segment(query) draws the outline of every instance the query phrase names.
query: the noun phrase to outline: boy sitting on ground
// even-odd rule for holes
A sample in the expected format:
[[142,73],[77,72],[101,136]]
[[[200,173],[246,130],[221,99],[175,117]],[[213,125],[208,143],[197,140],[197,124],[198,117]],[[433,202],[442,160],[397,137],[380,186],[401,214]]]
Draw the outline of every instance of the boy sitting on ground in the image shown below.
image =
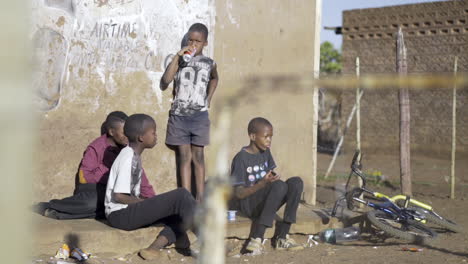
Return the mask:
[[237,210],[252,219],[249,241],[246,247],[247,251],[256,252],[261,251],[263,238],[266,228],[272,227],[273,221],[278,210],[283,204],[286,204],[282,221],[276,221],[275,232],[272,242],[275,249],[282,250],[299,250],[304,248],[288,236],[291,225],[296,222],[296,214],[298,206],[303,189],[303,181],[298,177],[292,177],[285,181],[280,180],[280,175],[274,172],[276,165],[270,151],[273,133],[273,127],[269,121],[260,117],[251,120],[248,125],[248,134],[250,139],[250,143],[247,147],[243,147],[233,159],[231,169],[231,175],[234,186],[234,194],[229,206],[231,210]]
[[144,114],[135,114],[128,118],[124,127],[124,132],[129,141],[129,145],[122,150],[112,166],[107,184],[105,202],[105,210],[107,218],[111,226],[125,230],[133,230],[157,223],[165,224],[164,228],[150,246],[139,251],[139,255],[144,259],[149,260],[156,258],[166,252],[159,250],[166,246],[176,242],[176,248],[187,249],[191,246],[186,233],[188,229],[193,228],[193,219],[196,201],[186,189],[181,188],[145,199],[141,195],[142,166],[141,157],[143,151],[154,147],[157,143],[156,124],[153,118]]
[[[110,169],[115,159],[123,147],[127,145],[128,141],[123,132],[124,123],[128,116],[124,112],[118,111],[114,111],[109,114],[101,127],[101,136],[90,143],[84,152],[75,181],[75,190],[73,196],[62,199],[54,199],[48,202],[43,202],[38,204],[35,209],[41,214],[50,218],[59,219],[100,218],[104,218],[104,202],[105,190]],[[154,191],[148,181],[143,171],[142,180],[142,195],[146,197],[150,197],[154,196]]]

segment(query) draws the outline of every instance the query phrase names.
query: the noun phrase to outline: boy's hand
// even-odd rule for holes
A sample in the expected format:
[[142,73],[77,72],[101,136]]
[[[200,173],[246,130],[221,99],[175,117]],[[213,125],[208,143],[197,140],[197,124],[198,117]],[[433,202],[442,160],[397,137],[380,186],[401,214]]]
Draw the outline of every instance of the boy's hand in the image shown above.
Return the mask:
[[273,182],[280,179],[280,175],[275,173],[275,172],[271,170],[264,176],[263,180],[267,183]]
[[189,51],[193,51],[194,49],[194,47],[189,46],[185,46],[187,47],[183,47],[178,53],[177,51],[177,55],[181,57],[181,56],[185,55],[183,54]]
[[179,58],[183,56],[185,52],[190,51],[194,49],[194,47],[188,46],[182,48],[178,53],[177,51],[177,56],[174,56],[172,60],[168,66],[166,68],[161,78],[160,83],[160,89],[163,91],[167,89],[169,85],[174,79],[177,72],[179,68]]

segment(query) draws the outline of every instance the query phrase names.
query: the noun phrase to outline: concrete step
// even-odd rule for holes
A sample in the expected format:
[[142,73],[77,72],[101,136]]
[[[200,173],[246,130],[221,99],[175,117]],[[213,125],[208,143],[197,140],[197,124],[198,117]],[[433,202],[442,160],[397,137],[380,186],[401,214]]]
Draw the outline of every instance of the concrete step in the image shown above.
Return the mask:
[[[125,254],[134,252],[149,245],[155,238],[162,228],[161,226],[153,226],[132,231],[124,231],[111,227],[104,221],[99,221],[92,219],[68,220],[55,220],[35,214],[31,217],[35,224],[34,246],[33,254],[37,256],[40,255],[54,255],[57,249],[64,243],[77,246],[88,252],[95,253],[118,253]],[[324,229],[329,228],[341,227],[341,223],[336,218],[330,218],[326,210],[301,205],[298,210],[297,223],[292,226],[291,233],[314,234],[319,232]],[[247,218],[238,215],[235,222],[228,222],[227,237],[234,237],[242,239],[247,239],[249,234],[251,221]],[[273,228],[268,228],[265,238],[270,238],[273,234]],[[191,239],[193,242],[193,235]]]

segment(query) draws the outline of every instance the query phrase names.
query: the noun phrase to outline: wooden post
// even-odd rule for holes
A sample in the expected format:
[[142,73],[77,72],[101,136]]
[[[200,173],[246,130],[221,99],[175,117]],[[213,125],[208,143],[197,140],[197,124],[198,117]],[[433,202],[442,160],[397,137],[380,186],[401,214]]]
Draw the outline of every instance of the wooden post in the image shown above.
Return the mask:
[[319,87],[315,84],[319,77],[320,61],[320,36],[321,20],[322,4],[322,0],[316,0],[314,14],[315,12],[314,26],[315,24],[314,33],[314,41],[313,45],[314,53],[313,63],[314,79],[315,79],[313,88],[312,105],[313,116],[312,127],[312,155],[311,159],[312,167],[311,176],[310,178],[306,177],[304,180],[304,188],[303,199],[306,203],[314,205],[316,204],[316,194],[317,172],[317,140],[318,118],[318,91]]
[[[356,90],[356,150],[361,151],[361,136],[360,132],[361,130],[360,109],[361,89],[358,81],[358,84]],[[358,56],[356,59],[356,76],[358,80],[360,76],[360,61]],[[359,176],[358,178],[358,186],[361,187],[363,186],[363,181]],[[363,204],[359,204],[361,209],[363,206]],[[360,198],[362,199],[363,198],[363,194],[361,194]],[[359,158],[358,161],[359,163]]]
[[[354,115],[356,112],[356,127],[357,125],[356,140],[357,144],[356,149],[361,150],[360,143],[360,102],[363,92],[360,88],[358,83],[356,90],[356,100],[351,112],[348,117],[346,125],[342,135],[338,143],[331,161],[325,175],[325,178],[328,178],[329,174],[330,174],[342,145],[344,140],[344,137],[350,125]],[[359,56],[356,59],[356,75],[358,79],[360,75],[360,67]],[[359,186],[362,186],[362,181],[359,177]]]
[[210,163],[211,167],[209,171],[214,172],[214,174],[208,178],[207,189],[205,193],[205,199],[202,204],[201,211],[197,214],[200,233],[201,249],[198,259],[198,263],[211,264],[225,263],[225,244],[227,213],[227,200],[229,197],[231,188],[229,182],[229,163],[228,159],[229,147],[229,140],[231,117],[231,108],[227,105],[220,114],[218,120],[218,128],[214,131],[212,139],[213,142],[210,160],[216,162]]
[[0,135],[3,140],[0,152],[0,166],[3,176],[4,187],[0,193],[1,204],[0,208],[2,213],[0,229],[0,253],[2,263],[31,263],[31,257],[34,232],[32,216],[30,207],[33,200],[33,187],[34,183],[32,175],[38,173],[38,168],[35,163],[37,156],[43,152],[35,146],[39,146],[37,140],[39,133],[36,117],[47,115],[43,112],[39,112],[33,103],[37,98],[32,88],[32,69],[38,64],[32,65],[32,42],[30,38],[31,30],[35,30],[27,19],[17,19],[21,18],[30,18],[31,12],[30,1],[8,1],[3,3],[0,12],[0,24],[5,25],[3,34],[8,37],[8,41],[4,40],[0,41],[0,85],[2,93],[0,100],[0,122],[3,126],[0,130]]
[[[360,89],[361,91],[359,84],[356,89],[356,149],[360,151],[361,150],[361,146],[360,127]],[[356,60],[356,76],[359,80],[360,72],[360,64],[359,57],[357,57]]]
[[[401,190],[404,195],[412,195],[411,178],[410,153],[410,107],[409,92],[407,87],[399,87],[399,97],[400,119],[400,168]],[[400,27],[397,36],[396,69],[400,77],[401,76],[407,76],[407,56],[403,33]]]
[[[451,164],[451,199],[455,199],[455,175],[456,143],[456,118],[457,96],[457,89],[456,82],[454,82],[453,91],[453,98],[452,119],[452,143]],[[454,66],[454,77],[456,77],[457,73],[457,67],[458,57],[455,57]]]
[[[345,136],[350,125],[355,114],[356,110],[356,103],[355,103],[349,115],[344,129],[336,148],[332,159],[330,163],[324,178],[328,178],[329,175],[333,167],[344,140],[344,136]],[[363,94],[363,90],[361,90],[358,96],[360,101]]]
[[318,91],[319,89],[315,84],[313,88],[312,105],[313,109],[312,134],[313,139],[312,140],[312,173],[310,181],[305,180],[304,189],[304,201],[309,204],[316,205],[316,195],[317,173],[317,140],[318,118],[318,106],[319,108]]

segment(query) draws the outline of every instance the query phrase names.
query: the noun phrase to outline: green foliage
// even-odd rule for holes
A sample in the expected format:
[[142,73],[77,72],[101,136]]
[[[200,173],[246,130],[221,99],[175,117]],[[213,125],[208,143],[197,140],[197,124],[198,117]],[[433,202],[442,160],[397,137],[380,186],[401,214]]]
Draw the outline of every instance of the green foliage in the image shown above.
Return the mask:
[[320,72],[323,73],[330,73],[334,74],[337,73],[341,73],[342,65],[342,60],[340,51],[334,48],[333,44],[327,41],[326,41],[321,44],[320,51]]

